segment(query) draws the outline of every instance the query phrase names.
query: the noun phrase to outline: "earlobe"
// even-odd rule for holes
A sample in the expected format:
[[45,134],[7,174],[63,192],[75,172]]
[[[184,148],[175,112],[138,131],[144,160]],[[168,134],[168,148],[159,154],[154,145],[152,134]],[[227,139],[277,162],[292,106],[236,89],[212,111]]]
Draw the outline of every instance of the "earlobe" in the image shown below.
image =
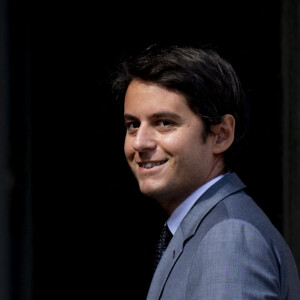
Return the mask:
[[234,140],[235,125],[235,121],[234,117],[230,114],[223,115],[223,119],[221,123],[217,125],[214,126],[216,127],[212,130],[216,133],[215,139],[214,150],[214,154],[220,154],[226,151],[232,144]]

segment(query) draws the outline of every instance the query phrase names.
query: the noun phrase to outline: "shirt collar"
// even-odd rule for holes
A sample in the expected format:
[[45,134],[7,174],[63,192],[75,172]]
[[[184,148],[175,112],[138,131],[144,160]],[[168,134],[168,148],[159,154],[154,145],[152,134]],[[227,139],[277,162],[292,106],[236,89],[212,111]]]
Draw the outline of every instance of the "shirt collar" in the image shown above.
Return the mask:
[[174,235],[181,222],[195,203],[204,193],[204,192],[224,176],[226,174],[223,174],[216,177],[205,184],[196,190],[185,200],[176,208],[166,222],[169,228],[173,235]]

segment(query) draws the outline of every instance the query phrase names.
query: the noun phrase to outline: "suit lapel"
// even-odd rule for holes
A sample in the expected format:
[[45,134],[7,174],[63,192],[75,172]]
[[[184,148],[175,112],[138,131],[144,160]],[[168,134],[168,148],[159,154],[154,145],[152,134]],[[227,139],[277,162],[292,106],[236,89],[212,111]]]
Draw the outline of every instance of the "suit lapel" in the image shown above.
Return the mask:
[[160,299],[165,283],[175,263],[180,256],[183,250],[184,242],[192,236],[194,235],[201,222],[210,211],[223,199],[229,195],[245,188],[245,186],[234,172],[225,176],[206,191],[197,201],[183,220],[170,242],[158,265],[153,277],[148,294],[147,299],[148,300]]
[[172,238],[158,265],[153,277],[148,294],[147,300],[159,299],[164,286],[170,272],[174,264],[182,252],[184,240],[183,232],[179,229]]
[[221,201],[226,197],[243,189],[246,187],[243,183],[235,173],[231,173],[226,175],[207,190],[197,201],[183,220],[180,226],[182,229],[185,239],[185,240],[189,238],[194,235],[197,229],[202,221],[209,212]]

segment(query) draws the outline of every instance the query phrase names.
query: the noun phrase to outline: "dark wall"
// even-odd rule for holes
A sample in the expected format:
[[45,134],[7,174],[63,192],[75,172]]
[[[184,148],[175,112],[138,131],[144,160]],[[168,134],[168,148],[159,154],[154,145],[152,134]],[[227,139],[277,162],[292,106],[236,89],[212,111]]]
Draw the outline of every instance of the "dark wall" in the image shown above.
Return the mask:
[[[65,1],[15,1],[11,8],[12,59],[13,83],[12,127],[16,133],[13,138],[13,160],[20,163],[13,168],[17,174],[25,168],[25,175],[17,180],[16,193],[24,192],[28,197],[21,200],[12,199],[16,204],[15,213],[19,206],[31,211],[31,225],[26,229],[32,233],[29,241],[32,245],[32,284],[31,289],[35,299],[69,299],[73,296],[98,299],[105,293],[110,293],[109,299],[144,299],[151,275],[150,256],[162,213],[155,202],[139,194],[137,186],[124,159],[123,150],[124,133],[121,108],[112,99],[108,78],[113,68],[124,53],[138,50],[153,43],[183,43],[193,45],[210,45],[232,63],[240,77],[248,96],[249,104],[249,131],[248,142],[241,156],[238,172],[248,186],[248,191],[265,211],[280,231],[282,225],[281,200],[281,81],[280,58],[280,1],[240,1],[234,4],[227,1],[194,2],[179,5],[175,2],[168,5],[153,2],[132,5],[115,3],[109,5],[94,1],[77,2]],[[14,221],[14,232],[20,237],[21,227],[27,222],[20,212],[19,221]],[[16,299],[25,291],[16,275],[15,279]],[[24,259],[24,240],[16,252],[20,260]],[[14,273],[25,272],[18,264]],[[29,191],[23,184],[27,175]],[[24,158],[24,148],[30,153]],[[136,229],[137,224],[143,228]]]

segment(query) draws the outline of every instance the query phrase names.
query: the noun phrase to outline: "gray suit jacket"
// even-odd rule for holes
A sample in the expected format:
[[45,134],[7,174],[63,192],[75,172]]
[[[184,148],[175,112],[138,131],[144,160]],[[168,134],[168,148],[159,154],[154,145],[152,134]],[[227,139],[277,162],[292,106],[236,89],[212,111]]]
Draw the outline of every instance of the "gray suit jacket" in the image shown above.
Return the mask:
[[245,187],[236,174],[232,173],[225,176],[202,195],[184,219],[174,235],[156,270],[148,293],[147,300],[228,300],[239,299],[246,300],[279,299],[300,300],[300,286],[298,274],[292,253],[282,237],[263,212],[243,190]]

